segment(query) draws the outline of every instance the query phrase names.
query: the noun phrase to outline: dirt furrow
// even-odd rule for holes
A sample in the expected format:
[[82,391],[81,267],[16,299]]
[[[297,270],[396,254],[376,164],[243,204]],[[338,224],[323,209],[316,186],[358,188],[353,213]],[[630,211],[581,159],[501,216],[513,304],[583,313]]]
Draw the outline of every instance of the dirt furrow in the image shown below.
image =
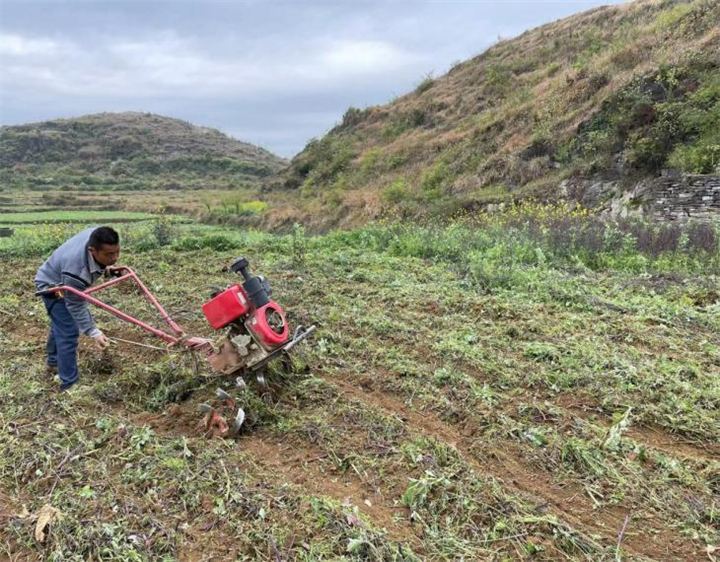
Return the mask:
[[[635,425],[628,428],[625,434],[631,439],[639,444],[652,448],[675,457],[683,457],[706,462],[711,461],[720,461],[720,444],[714,443],[700,443],[691,439],[669,433],[664,429],[655,425]],[[593,420],[591,422],[609,429],[613,425],[612,416],[602,409],[595,399],[588,396],[567,395],[545,400],[551,404],[565,410],[586,421]]]
[[391,539],[409,546],[417,553],[422,553],[421,543],[416,530],[406,517],[395,517],[399,514],[405,515],[407,508],[395,506],[392,499],[393,495],[382,490],[378,486],[364,480],[350,471],[340,473],[331,466],[327,454],[322,449],[303,443],[301,447],[298,443],[289,444],[266,432],[259,431],[238,439],[238,445],[243,451],[251,454],[254,461],[266,470],[271,471],[277,480],[284,480],[306,490],[311,494],[328,496],[349,506],[357,506],[372,522],[378,528],[385,528]]

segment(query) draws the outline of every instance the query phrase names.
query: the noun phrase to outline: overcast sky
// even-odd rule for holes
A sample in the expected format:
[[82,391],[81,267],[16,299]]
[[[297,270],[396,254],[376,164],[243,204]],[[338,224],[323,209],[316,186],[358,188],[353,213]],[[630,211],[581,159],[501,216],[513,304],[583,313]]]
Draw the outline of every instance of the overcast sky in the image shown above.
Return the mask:
[[181,118],[199,125],[215,127],[239,139],[257,144],[287,158],[295,154],[312,138],[320,136],[340,120],[348,106],[362,107],[384,103],[409,91],[429,73],[439,76],[447,71],[453,62],[473,57],[498,40],[576,12],[622,0],[524,1],[437,1],[354,2],[208,1],[5,1],[0,2],[0,124],[9,125],[107,111],[145,111]]

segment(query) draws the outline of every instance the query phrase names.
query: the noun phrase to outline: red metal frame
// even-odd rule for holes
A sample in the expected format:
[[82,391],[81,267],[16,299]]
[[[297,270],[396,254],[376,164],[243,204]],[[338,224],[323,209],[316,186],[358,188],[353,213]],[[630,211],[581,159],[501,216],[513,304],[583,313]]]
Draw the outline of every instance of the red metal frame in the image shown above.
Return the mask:
[[[107,311],[121,319],[131,323],[151,333],[169,344],[174,345],[182,342],[190,347],[196,347],[200,341],[195,338],[187,339],[186,334],[170,316],[162,306],[142,282],[133,270],[125,266],[111,269],[112,274],[120,273],[120,276],[94,287],[81,291],[69,286],[63,285],[46,289],[42,293],[61,294],[67,292],[71,293],[100,308]],[[104,302],[90,295],[101,290],[120,283],[127,280],[134,280],[145,296],[160,314],[176,335],[165,332],[131,316]]]

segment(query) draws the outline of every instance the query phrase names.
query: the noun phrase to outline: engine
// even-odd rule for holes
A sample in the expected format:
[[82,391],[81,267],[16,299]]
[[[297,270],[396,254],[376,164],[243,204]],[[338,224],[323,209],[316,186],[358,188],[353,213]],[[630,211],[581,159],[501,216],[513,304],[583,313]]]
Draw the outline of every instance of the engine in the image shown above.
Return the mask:
[[230,269],[241,276],[243,280],[241,284],[235,284],[216,294],[202,306],[203,313],[214,330],[225,330],[225,335],[217,342],[208,359],[214,371],[224,374],[230,374],[242,370],[255,370],[264,365],[282,350],[292,344],[289,340],[289,328],[282,308],[270,298],[272,291],[267,280],[263,276],[251,276],[247,259],[240,258],[231,264]]

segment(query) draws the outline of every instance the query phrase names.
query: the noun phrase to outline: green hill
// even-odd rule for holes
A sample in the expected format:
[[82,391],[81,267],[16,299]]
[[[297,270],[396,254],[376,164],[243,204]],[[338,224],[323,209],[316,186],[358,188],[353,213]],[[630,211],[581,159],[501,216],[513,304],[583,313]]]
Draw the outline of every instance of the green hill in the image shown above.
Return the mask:
[[293,159],[289,168],[265,188],[277,209],[268,222],[278,225],[299,219],[318,225],[355,225],[391,210],[404,217],[447,215],[501,201],[530,197],[548,201],[558,197],[560,181],[570,178],[616,179],[628,187],[668,166],[694,173],[715,172],[720,158],[720,3],[715,0],[674,1],[642,0],[628,4],[595,9],[531,30],[512,40],[500,42],[473,59],[457,64],[443,77],[423,79],[412,92],[382,106],[348,109],[341,122],[325,136],[312,142]]
[[184,121],[146,113],[127,112],[123,113],[106,113],[0,128],[0,180],[5,186],[45,190],[56,189],[116,190],[233,188],[254,186],[258,181],[275,173],[285,166],[286,161],[259,147],[236,140],[212,128],[194,126]]

